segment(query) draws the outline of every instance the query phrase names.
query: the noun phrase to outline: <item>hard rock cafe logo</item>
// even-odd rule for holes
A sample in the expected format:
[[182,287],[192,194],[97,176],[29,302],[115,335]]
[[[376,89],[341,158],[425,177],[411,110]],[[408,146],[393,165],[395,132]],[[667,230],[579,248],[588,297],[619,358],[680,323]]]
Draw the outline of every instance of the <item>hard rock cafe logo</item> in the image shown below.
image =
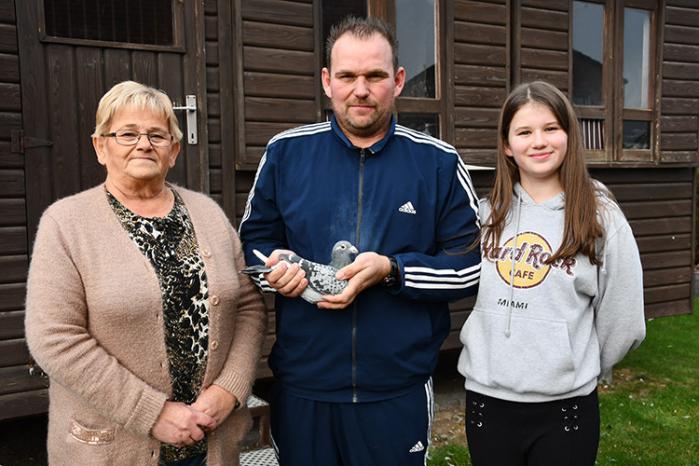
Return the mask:
[[558,268],[570,276],[574,276],[573,268],[577,265],[574,257],[555,260],[552,264],[547,262],[553,254],[551,246],[542,236],[534,232],[524,232],[519,234],[514,238],[510,238],[500,247],[484,247],[482,252],[484,259],[495,262],[499,276],[509,285],[513,274],[512,257],[514,253],[514,281],[513,286],[517,288],[531,288],[541,284],[552,268]]

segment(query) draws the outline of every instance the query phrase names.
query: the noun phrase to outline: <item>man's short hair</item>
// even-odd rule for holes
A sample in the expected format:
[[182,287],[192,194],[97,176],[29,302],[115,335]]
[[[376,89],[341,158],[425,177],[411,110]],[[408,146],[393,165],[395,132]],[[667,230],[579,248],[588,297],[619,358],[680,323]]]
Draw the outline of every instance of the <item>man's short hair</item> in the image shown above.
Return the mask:
[[379,34],[386,39],[391,48],[394,71],[398,71],[398,42],[391,27],[380,19],[373,17],[365,17],[347,16],[338,23],[331,27],[326,43],[326,62],[329,69],[331,68],[331,55],[335,42],[344,34],[349,33],[360,39],[368,39],[375,34]]

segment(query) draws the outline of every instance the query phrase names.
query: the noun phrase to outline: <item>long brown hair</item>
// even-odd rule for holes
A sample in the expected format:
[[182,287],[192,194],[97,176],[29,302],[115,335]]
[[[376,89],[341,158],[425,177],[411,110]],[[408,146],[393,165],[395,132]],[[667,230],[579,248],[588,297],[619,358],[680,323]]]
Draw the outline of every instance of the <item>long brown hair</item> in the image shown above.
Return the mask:
[[551,263],[559,259],[575,256],[579,252],[587,256],[592,264],[598,265],[600,262],[596,255],[595,240],[604,235],[604,229],[597,215],[598,205],[596,188],[588,173],[584,158],[580,128],[573,108],[566,96],[554,86],[544,81],[536,81],[518,85],[508,96],[501,109],[498,128],[498,146],[495,183],[488,197],[492,209],[490,217],[484,220],[482,236],[484,248],[498,246],[512,202],[514,184],[519,181],[519,170],[513,157],[507,157],[504,150],[508,139],[511,122],[518,110],[527,103],[535,102],[549,108],[568,137],[567,151],[559,171],[559,177],[565,196],[564,230],[561,245],[547,262]]

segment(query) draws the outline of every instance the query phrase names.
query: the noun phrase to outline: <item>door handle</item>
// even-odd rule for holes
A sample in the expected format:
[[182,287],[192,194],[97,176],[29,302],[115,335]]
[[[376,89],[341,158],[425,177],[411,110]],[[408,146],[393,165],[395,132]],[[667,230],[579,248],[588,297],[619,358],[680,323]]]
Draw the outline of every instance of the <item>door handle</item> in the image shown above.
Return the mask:
[[191,145],[195,145],[198,143],[197,124],[197,104],[196,95],[186,95],[186,106],[173,106],[173,110],[183,110],[186,112],[187,142]]

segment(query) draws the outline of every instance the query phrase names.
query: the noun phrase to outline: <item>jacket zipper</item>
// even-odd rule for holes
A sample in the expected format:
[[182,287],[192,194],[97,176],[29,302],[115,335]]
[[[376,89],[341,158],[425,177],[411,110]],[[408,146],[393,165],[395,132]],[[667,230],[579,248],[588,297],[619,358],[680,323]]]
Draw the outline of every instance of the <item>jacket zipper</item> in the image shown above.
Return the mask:
[[[357,382],[357,309],[356,299],[353,304],[352,317],[352,403],[358,403]],[[366,149],[360,149],[360,156],[358,190],[358,198],[357,221],[355,237],[356,248],[360,249],[360,236],[362,216],[363,189],[364,173],[364,167],[366,156]]]

